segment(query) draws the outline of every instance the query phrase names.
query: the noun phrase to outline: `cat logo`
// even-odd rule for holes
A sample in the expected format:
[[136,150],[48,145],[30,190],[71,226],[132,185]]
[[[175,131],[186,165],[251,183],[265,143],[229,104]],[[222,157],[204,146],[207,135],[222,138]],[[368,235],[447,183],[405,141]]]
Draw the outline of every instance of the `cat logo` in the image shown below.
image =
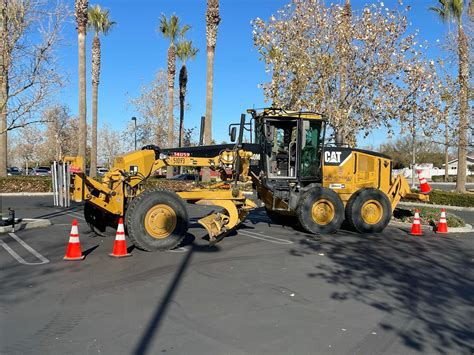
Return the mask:
[[341,152],[335,151],[326,151],[325,154],[325,162],[328,163],[335,163],[339,164],[341,161]]
[[325,165],[332,166],[343,166],[350,158],[352,154],[351,150],[347,149],[343,150],[332,150],[330,149],[324,152],[324,161]]

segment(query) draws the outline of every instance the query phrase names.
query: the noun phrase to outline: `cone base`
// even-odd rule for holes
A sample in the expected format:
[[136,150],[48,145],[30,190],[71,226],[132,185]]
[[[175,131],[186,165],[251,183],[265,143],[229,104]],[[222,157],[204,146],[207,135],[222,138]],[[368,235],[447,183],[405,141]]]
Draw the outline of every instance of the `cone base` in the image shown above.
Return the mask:
[[448,231],[436,231],[436,234],[448,234]]
[[68,256],[63,257],[63,260],[73,261],[76,260],[82,260],[86,257],[83,255],[79,256],[81,257],[66,257]]
[[128,253],[127,254],[119,255],[115,255],[117,254],[109,253],[111,254],[107,254],[111,257],[119,258],[126,257],[130,257],[133,255]]

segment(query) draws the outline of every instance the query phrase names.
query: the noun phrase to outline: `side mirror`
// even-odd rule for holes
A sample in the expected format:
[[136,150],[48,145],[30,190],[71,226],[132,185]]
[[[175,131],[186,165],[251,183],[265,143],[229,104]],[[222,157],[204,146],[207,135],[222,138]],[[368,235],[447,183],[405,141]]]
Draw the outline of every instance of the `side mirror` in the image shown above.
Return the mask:
[[232,127],[229,133],[230,138],[231,142],[235,142],[236,138],[236,132],[237,134],[236,127]]

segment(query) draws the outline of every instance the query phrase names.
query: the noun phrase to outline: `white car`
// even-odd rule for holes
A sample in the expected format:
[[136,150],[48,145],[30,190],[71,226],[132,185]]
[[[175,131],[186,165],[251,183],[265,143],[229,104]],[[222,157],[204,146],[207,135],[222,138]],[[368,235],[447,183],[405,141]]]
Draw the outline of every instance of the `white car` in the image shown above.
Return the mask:
[[109,169],[101,167],[99,168],[97,168],[97,173],[99,176],[103,176],[105,173],[109,172]]

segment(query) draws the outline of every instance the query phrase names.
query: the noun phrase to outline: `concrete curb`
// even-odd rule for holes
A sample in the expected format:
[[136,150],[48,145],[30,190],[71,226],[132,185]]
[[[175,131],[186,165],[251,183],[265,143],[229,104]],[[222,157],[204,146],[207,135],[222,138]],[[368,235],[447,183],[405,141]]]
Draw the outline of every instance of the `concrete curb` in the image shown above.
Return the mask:
[[[474,231],[473,227],[469,224],[468,225],[467,222],[465,227],[452,228],[448,228],[448,234],[455,233],[467,233],[474,232]],[[411,230],[411,223],[405,223],[391,220],[389,224],[390,225],[397,227],[405,227],[402,229],[409,231]],[[434,231],[433,227],[431,226],[425,225],[421,225],[421,229],[424,230]]]
[[8,233],[23,230],[41,227],[46,227],[52,224],[51,223],[48,219],[31,219],[25,218],[16,224],[14,230],[12,226],[0,226],[0,233]]
[[469,211],[474,212],[474,207],[461,207],[457,206],[441,205],[422,203],[416,202],[399,202],[398,205],[410,207],[410,206],[421,207],[428,207],[437,208],[441,209],[442,208],[460,211]]
[[51,192],[18,192],[14,193],[0,193],[0,197],[7,197],[12,196],[10,197],[21,196],[51,196],[54,194]]

